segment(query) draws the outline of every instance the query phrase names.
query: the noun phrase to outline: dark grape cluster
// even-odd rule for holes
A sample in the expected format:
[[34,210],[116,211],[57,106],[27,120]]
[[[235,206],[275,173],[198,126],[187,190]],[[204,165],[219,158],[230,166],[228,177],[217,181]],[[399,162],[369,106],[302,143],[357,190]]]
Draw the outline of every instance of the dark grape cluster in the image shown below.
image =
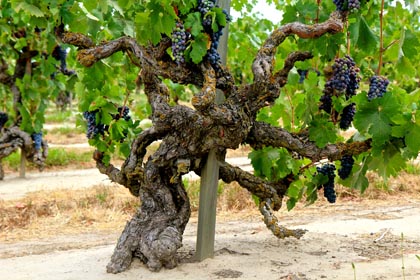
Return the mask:
[[324,184],[322,186],[324,189],[324,195],[330,203],[335,203],[336,201],[336,194],[334,189],[335,169],[335,165],[331,164],[326,164],[319,167],[317,167],[317,169],[318,173],[322,174],[328,177],[328,181]]
[[72,75],[76,73],[74,72],[76,71],[67,69],[66,59],[67,55],[67,52],[59,45],[57,45],[53,50],[52,55],[56,60],[60,61],[60,69],[63,74],[68,75]]
[[351,12],[355,12],[360,9],[360,1],[358,0],[349,0],[348,3],[348,11]]
[[57,45],[53,50],[52,55],[56,60],[60,61],[60,65],[61,69],[66,69],[67,67],[66,60],[67,52],[59,45]]
[[210,63],[215,70],[217,72],[221,70],[220,66],[219,65],[221,57],[220,56],[217,50],[218,48],[220,38],[223,34],[222,28],[218,30],[218,31],[211,34],[211,43],[210,48],[207,53],[207,57]]
[[203,26],[206,30],[210,30],[211,28],[212,23],[212,19],[211,15],[208,15],[208,13],[214,6],[215,8],[216,1],[210,0],[198,0],[198,11],[202,14],[203,18],[202,24]]
[[370,101],[373,99],[381,97],[386,93],[388,84],[389,84],[389,80],[385,77],[376,75],[373,75],[370,80],[370,84],[368,94],[368,100]]
[[[218,30],[214,31],[212,27],[212,17],[209,13],[213,7],[217,7],[215,0],[198,0],[198,10],[202,16],[202,24],[205,30],[210,36],[211,40],[211,44],[209,49],[207,52],[206,57],[216,72],[221,72],[220,61],[221,58],[217,50],[218,49],[219,41],[222,35],[223,35],[222,26],[218,26]],[[231,21],[231,18],[229,14],[226,10],[223,10],[227,21]]]
[[36,151],[39,151],[41,149],[42,143],[42,132],[37,132],[39,133],[33,133],[31,136],[32,139],[34,143],[34,147]]
[[178,64],[183,63],[185,62],[184,53],[186,47],[188,34],[185,29],[183,23],[179,21],[179,22],[176,23],[176,27],[174,29],[172,33],[172,53],[174,57],[174,59]]
[[[347,55],[343,58],[336,58],[332,68],[332,75],[326,83],[323,92],[323,94],[320,99],[320,104],[319,108],[330,114],[333,112],[332,103],[332,97],[335,96],[345,95],[346,101],[356,94],[356,91],[359,87],[360,78],[358,73],[360,71],[351,57]],[[349,128],[353,119],[356,109],[355,104],[351,104],[346,106],[341,114],[340,128],[345,129]]]
[[5,124],[8,120],[8,115],[4,112],[0,112],[0,130],[2,129]]
[[330,94],[324,90],[324,95],[322,95],[320,99],[321,105],[318,107],[322,110],[323,110],[328,113],[331,113],[332,109],[332,94]]
[[86,134],[88,139],[92,139],[93,138],[97,135],[100,134],[104,134],[105,128],[106,127],[102,124],[96,121],[96,115],[98,111],[99,110],[94,110],[96,111],[87,111],[83,113],[83,117],[86,119],[87,123],[87,132]]
[[308,70],[298,69],[297,70],[297,71],[299,75],[299,83],[303,83],[308,73]]
[[336,6],[338,11],[343,12],[345,11],[354,12],[360,9],[360,0],[333,0],[333,2]]
[[339,125],[341,129],[345,130],[349,128],[356,112],[356,108],[355,103],[351,103],[344,108],[341,114],[340,123]]
[[129,108],[126,106],[120,106],[122,107],[118,107],[118,114],[114,116],[114,119],[119,120],[121,118],[122,118],[126,121],[129,121],[131,118],[129,114],[130,112]]
[[352,170],[352,168],[354,164],[354,160],[352,156],[348,155],[344,155],[341,160],[341,167],[338,171],[338,174],[340,178],[344,180],[344,179],[348,178]]
[[347,98],[352,97],[356,92],[359,87],[360,77],[359,79],[358,72],[360,71],[351,57],[347,55],[343,58],[339,58],[335,59],[335,62],[332,67],[333,69],[333,77],[327,82],[326,86],[329,86],[339,92],[345,92]]
[[309,68],[311,69],[297,69],[297,71],[299,75],[299,81],[297,82],[302,83],[303,83],[307,76],[309,72],[309,71],[313,71],[318,75],[316,76],[320,76],[321,74],[319,70],[318,72],[318,70],[314,68]]

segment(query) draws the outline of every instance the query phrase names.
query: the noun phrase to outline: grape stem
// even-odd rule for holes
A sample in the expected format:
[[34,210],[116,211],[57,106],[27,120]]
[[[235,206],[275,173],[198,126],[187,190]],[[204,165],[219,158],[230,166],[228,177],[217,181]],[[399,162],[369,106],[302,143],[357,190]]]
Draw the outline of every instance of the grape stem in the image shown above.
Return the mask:
[[347,44],[347,54],[350,55],[351,44],[350,39],[349,23],[347,19],[346,22],[346,28]]
[[383,40],[383,19],[384,13],[383,15],[384,9],[384,0],[381,0],[380,20],[380,43],[379,56],[379,60],[378,67],[376,73],[378,75],[380,75],[381,70],[383,61],[383,54],[385,51],[386,50],[383,45],[384,45]]

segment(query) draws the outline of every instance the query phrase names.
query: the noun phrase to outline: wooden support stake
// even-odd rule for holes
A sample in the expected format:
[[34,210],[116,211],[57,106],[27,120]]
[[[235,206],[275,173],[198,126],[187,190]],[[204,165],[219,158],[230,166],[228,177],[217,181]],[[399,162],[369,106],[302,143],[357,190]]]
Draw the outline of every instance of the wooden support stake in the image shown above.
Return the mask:
[[21,150],[21,157],[20,164],[19,177],[21,178],[25,178],[26,174],[26,155],[24,150],[22,148]]
[[[217,194],[219,175],[219,165],[216,156],[216,150],[211,150],[209,153],[206,164],[202,171],[201,178],[199,205],[199,211],[197,237],[196,252],[195,258],[197,261],[201,261],[207,258],[212,258],[214,255],[215,229],[216,223],[216,216]],[[220,41],[218,50],[221,56],[222,63],[226,64],[228,30],[226,26],[222,37]],[[230,0],[222,0],[217,2],[220,7],[228,11],[230,8]],[[223,93],[218,90],[216,97],[216,104],[221,104],[224,100]]]
[[214,256],[215,227],[216,221],[217,188],[218,186],[219,166],[216,158],[216,154],[214,150],[211,150],[208,156],[207,162],[202,172],[201,177],[200,199],[199,206],[198,229],[197,235],[196,256],[196,260],[201,261],[207,258],[210,258]]

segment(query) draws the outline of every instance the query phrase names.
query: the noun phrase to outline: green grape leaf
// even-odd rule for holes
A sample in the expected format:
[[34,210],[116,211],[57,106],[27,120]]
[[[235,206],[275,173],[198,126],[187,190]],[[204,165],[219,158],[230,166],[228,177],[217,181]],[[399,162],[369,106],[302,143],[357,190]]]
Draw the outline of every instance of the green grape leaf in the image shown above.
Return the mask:
[[251,159],[251,163],[255,170],[255,174],[258,176],[262,177],[266,177],[268,179],[272,179],[273,169],[273,161],[277,159],[279,157],[279,153],[278,149],[275,149],[271,147],[267,147],[260,150],[253,151],[247,156]]
[[214,8],[213,10],[215,13],[215,22],[217,22],[217,24],[223,27],[227,25],[226,15],[223,13],[223,9],[221,8]]
[[292,210],[295,206],[297,202],[301,199],[303,195],[303,191],[305,188],[304,182],[301,180],[297,180],[292,182],[287,190],[287,191],[286,195],[290,198],[287,201],[287,207],[288,211]]
[[416,72],[416,70],[410,60],[410,59],[405,56],[401,56],[398,60],[396,65],[396,69],[402,74],[407,75],[405,76],[410,76],[411,74]]
[[403,32],[404,36],[402,44],[400,44],[403,55],[408,57],[409,58],[414,58],[418,53],[418,47],[420,44],[419,40],[413,32],[409,30],[404,30]]
[[399,103],[390,92],[389,92],[382,97],[374,99],[368,102],[366,96],[362,97],[354,119],[354,124],[357,129],[362,132],[364,131],[370,134],[376,146],[383,145],[390,137],[392,130],[392,124],[391,117],[399,113]]
[[187,18],[184,23],[185,29],[190,31],[189,32],[194,36],[198,36],[201,32],[203,29],[203,27],[201,21],[201,14],[198,12],[194,12],[196,13],[192,13],[188,14]]
[[335,127],[333,123],[326,119],[320,118],[313,120],[309,128],[309,138],[310,140],[315,142],[317,146],[321,148],[325,147],[328,143],[335,142],[337,138],[336,128]]
[[196,36],[191,45],[191,49],[190,56],[193,62],[196,64],[200,63],[207,52],[207,47],[209,40],[208,36],[202,33],[200,33],[200,34]]
[[366,177],[366,173],[368,169],[368,165],[371,159],[371,157],[366,157],[362,162],[360,165],[355,164],[353,167],[351,176],[350,177],[350,184],[351,188],[359,190],[362,193],[366,190],[369,185],[369,181]]
[[38,17],[43,17],[44,15],[44,14],[37,6],[24,2],[18,2],[14,9],[18,13],[22,11],[23,12],[25,12],[33,16]]
[[385,179],[391,176],[397,175],[399,171],[403,169],[406,165],[406,160],[402,156],[397,146],[392,143],[388,142],[381,151],[375,151],[373,155],[372,159],[369,165],[369,169],[377,171],[379,175],[380,175]]
[[[416,155],[419,153],[420,149],[420,125],[416,124],[411,124],[409,128],[407,128],[407,133],[405,137],[405,145],[406,143],[408,149],[411,153]],[[420,118],[420,114],[418,114],[419,116]]]
[[379,42],[378,38],[372,30],[367,23],[365,18],[363,16],[359,16],[354,23],[350,25],[349,29],[354,42],[356,42],[357,46],[362,49],[366,50],[370,50],[372,52],[376,50]]
[[125,137],[124,132],[124,128],[126,128],[126,125],[124,125],[125,120],[121,119],[117,121],[112,121],[109,128],[110,135],[112,139],[117,141],[124,138]]

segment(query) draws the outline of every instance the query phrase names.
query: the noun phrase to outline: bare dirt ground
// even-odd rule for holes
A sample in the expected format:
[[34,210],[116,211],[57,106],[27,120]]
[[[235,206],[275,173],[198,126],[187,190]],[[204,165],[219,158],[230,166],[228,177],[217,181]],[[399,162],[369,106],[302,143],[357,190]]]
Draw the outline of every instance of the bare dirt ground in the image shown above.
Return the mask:
[[[138,260],[134,261],[129,271],[116,275],[106,274],[105,269],[123,225],[111,230],[85,233],[60,234],[43,238],[37,237],[20,241],[15,241],[4,238],[0,244],[0,257],[1,279],[102,279],[276,279],[404,279],[411,280],[420,279],[420,260],[415,256],[420,254],[420,200],[406,196],[382,201],[341,199],[334,205],[320,202],[308,207],[300,206],[290,212],[282,210],[277,214],[283,224],[292,228],[300,228],[309,230],[301,240],[291,239],[279,240],[267,230],[258,213],[254,210],[228,212],[219,211],[216,232],[215,257],[199,263],[193,261],[196,240],[197,212],[194,213],[184,235],[184,245],[179,252],[180,263],[177,268],[156,273],[149,272]],[[107,185],[107,180],[91,170],[69,171],[67,177],[60,173],[29,174],[28,180],[10,176],[0,183],[0,194],[4,200],[8,192],[11,198],[10,189],[18,190],[21,197],[35,185],[37,190],[45,188],[88,187],[96,181]]]
[[[274,279],[305,280],[325,279],[420,280],[420,259],[415,255],[420,255],[420,194],[417,187],[412,193],[404,196],[384,196],[374,199],[360,199],[351,194],[341,198],[333,205],[320,201],[308,207],[300,205],[290,212],[282,208],[277,214],[282,224],[291,228],[299,228],[309,230],[300,240],[291,238],[282,240],[275,238],[261,220],[261,216],[254,207],[246,207],[240,211],[232,211],[221,208],[218,213],[215,246],[215,256],[202,262],[195,262],[193,257],[196,243],[197,211],[194,212],[184,234],[183,246],[179,252],[179,266],[171,270],[164,269],[157,273],[150,272],[136,259],[128,271],[115,275],[105,273],[105,267],[111,256],[118,237],[124,226],[124,221],[117,222],[113,228],[95,228],[88,218],[72,230],[58,230],[68,217],[58,210],[53,219],[35,221],[52,224],[49,234],[27,227],[17,234],[2,231],[0,222],[0,279],[15,280],[31,279],[38,280],[58,279],[62,280],[87,279],[109,280],[116,279],[182,279],[186,280],[207,279]],[[83,192],[95,185],[110,185],[109,180],[94,169],[46,172],[29,172],[25,179],[18,178],[17,174],[8,173],[4,181],[0,181],[0,202],[22,199],[29,193],[42,190],[73,189]],[[105,220],[123,216],[110,217],[109,212],[98,212],[97,216]],[[399,181],[394,189],[403,189],[413,183]],[[231,157],[246,157],[247,149],[241,152],[231,153]],[[69,139],[63,142],[51,141],[57,145],[69,144]],[[77,144],[82,141],[76,137],[70,144]],[[17,207],[28,207],[19,202],[15,202]],[[242,164],[233,160],[234,165]]]

